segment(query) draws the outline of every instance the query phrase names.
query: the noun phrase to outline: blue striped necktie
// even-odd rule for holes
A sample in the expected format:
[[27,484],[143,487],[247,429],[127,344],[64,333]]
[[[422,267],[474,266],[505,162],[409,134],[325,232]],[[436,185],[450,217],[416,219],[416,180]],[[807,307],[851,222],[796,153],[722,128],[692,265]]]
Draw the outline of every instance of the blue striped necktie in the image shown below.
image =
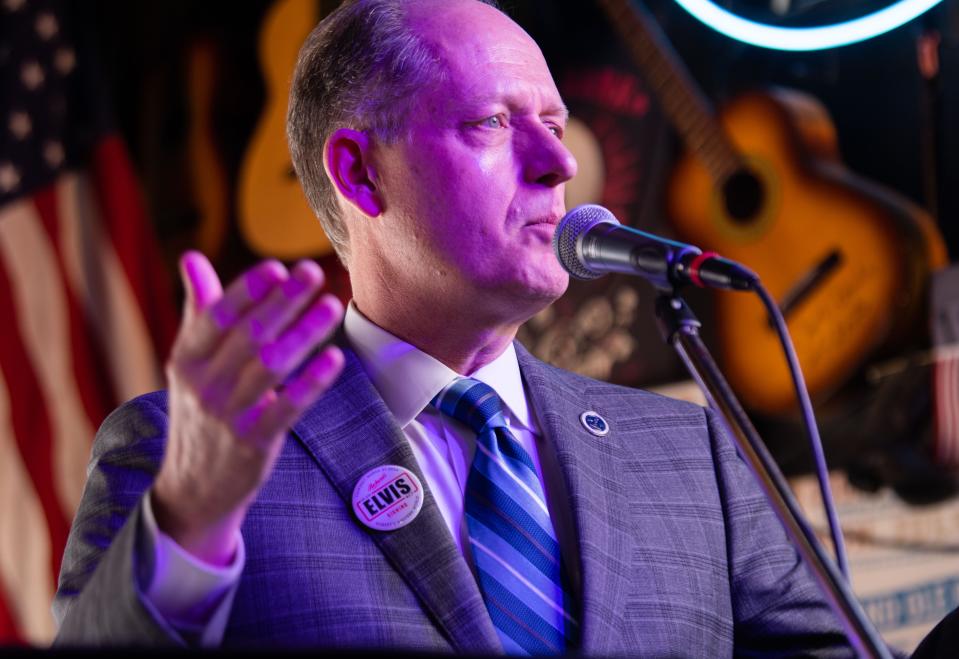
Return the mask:
[[508,654],[555,654],[565,652],[571,639],[576,638],[577,623],[571,615],[569,591],[565,586],[559,547],[540,483],[529,455],[506,426],[501,399],[490,386],[469,378],[457,378],[430,401],[438,410],[468,426],[477,433],[476,451],[467,480],[465,510],[471,548],[481,590],[493,623]]

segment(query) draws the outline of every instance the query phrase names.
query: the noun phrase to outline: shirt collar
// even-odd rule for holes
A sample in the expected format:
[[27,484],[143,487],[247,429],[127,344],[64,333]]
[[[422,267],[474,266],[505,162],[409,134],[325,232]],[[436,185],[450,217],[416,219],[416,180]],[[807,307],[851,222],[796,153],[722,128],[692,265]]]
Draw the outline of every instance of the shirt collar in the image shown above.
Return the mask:
[[[378,326],[364,316],[351,300],[346,311],[344,321],[344,332],[374,385],[401,428],[405,428],[430,402],[434,396],[458,375],[443,363]],[[511,342],[500,356],[469,375],[493,388],[500,397],[516,422],[527,430],[533,428],[514,346]]]

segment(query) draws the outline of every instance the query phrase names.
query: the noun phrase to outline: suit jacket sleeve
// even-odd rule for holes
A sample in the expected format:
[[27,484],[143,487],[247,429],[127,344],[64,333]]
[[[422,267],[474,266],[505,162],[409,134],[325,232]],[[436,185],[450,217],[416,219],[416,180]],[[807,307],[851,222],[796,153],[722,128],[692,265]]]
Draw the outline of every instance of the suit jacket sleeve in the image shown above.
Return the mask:
[[734,618],[734,637],[737,656],[853,656],[839,623],[808,570],[801,560],[756,482],[755,478],[739,455],[713,412],[707,409],[707,420],[717,472],[717,480],[725,514],[727,550]]
[[114,411],[104,422],[97,434],[87,474],[88,478],[69,536],[62,563],[58,590],[53,603],[53,613],[58,625],[57,645],[182,645],[185,641],[147,602],[140,591],[136,570],[135,557],[138,526],[141,522],[143,495],[151,485],[162,459],[167,432],[167,418],[163,408],[163,393],[156,393],[134,399]]

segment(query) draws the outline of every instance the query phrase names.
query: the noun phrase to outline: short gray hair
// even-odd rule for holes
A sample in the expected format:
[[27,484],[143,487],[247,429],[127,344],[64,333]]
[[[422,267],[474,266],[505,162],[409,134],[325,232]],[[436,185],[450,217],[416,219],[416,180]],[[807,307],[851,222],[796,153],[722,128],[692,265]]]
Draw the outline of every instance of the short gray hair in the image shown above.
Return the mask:
[[[379,140],[394,142],[403,132],[405,117],[418,91],[440,81],[447,72],[432,46],[409,27],[408,12],[409,0],[347,0],[314,28],[301,48],[293,77],[287,119],[287,133],[293,165],[308,200],[342,262],[349,267],[348,237],[333,186],[324,169],[324,144],[339,126],[371,131]],[[479,0],[495,7],[495,2]]]

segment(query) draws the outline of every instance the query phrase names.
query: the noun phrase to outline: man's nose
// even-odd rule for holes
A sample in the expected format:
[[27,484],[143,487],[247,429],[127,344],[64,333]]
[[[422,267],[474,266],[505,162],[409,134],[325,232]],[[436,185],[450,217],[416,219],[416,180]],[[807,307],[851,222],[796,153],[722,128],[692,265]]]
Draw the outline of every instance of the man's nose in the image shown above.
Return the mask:
[[568,181],[576,174],[578,165],[575,158],[558,137],[547,126],[543,125],[541,130],[531,139],[526,156],[526,177],[528,181],[550,187],[554,187]]

